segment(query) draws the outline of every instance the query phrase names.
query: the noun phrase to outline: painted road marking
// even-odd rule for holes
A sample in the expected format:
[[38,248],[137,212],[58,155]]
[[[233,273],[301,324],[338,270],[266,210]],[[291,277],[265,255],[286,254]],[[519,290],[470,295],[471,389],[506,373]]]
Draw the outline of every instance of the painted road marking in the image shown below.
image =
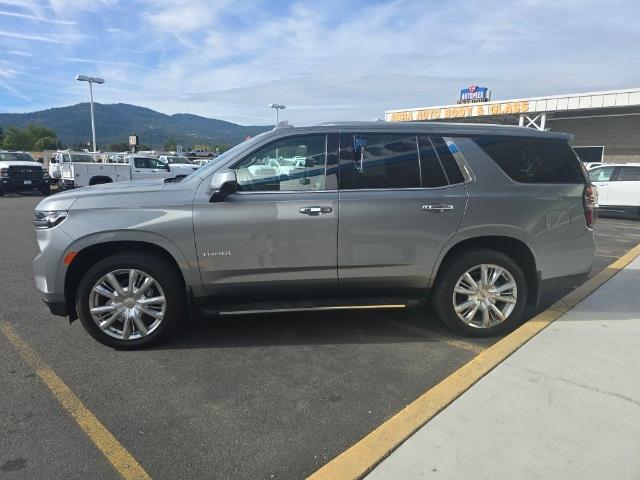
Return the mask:
[[414,334],[435,340],[437,340],[455,348],[471,351],[475,353],[479,353],[485,350],[486,347],[462,340],[451,339],[443,336],[435,335],[431,332],[425,329],[399,321],[393,320],[381,320],[386,323]]
[[28,366],[32,368],[53,394],[60,404],[72,417],[117,471],[124,480],[142,480],[152,478],[135,459],[91,412],[64,382],[39,356],[32,347],[23,340],[9,323],[3,321],[0,325],[0,331],[13,346]]
[[640,240],[640,236],[616,235],[599,233],[595,235],[598,236],[610,238],[633,240],[637,241]]
[[541,331],[584,299],[640,255],[640,243],[623,256],[570,293],[496,343],[479,354],[472,360],[427,391],[398,413],[311,475],[307,480],[355,480],[363,477],[409,437],[483,377]]

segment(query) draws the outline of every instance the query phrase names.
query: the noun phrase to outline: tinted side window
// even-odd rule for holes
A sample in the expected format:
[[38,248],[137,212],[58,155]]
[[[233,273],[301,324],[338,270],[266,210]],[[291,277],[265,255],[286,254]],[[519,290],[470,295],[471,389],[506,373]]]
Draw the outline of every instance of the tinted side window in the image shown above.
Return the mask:
[[340,188],[345,189],[411,188],[421,187],[420,170],[416,136],[404,134],[389,134],[345,133],[341,135],[340,156]]
[[134,162],[135,167],[138,168],[152,168],[148,158],[140,157],[135,157]]
[[640,181],[640,167],[620,167],[617,176],[616,181]]
[[497,163],[500,168],[513,180],[522,183],[584,183],[577,159],[566,142],[561,140],[528,138],[501,136],[480,136],[472,138],[476,144]]
[[437,155],[430,141],[428,136],[418,136],[419,146],[419,151],[421,166],[422,187],[429,188],[444,186],[448,184],[447,180]]
[[431,136],[431,139],[436,149],[438,155],[443,166],[450,184],[464,183],[464,178],[451,151],[448,146],[442,138],[437,136]]

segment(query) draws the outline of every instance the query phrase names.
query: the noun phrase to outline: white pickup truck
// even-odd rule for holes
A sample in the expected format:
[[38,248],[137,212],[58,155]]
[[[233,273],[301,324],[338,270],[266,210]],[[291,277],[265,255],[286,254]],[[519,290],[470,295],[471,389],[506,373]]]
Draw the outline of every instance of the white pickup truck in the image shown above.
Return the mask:
[[[177,165],[170,165],[154,157],[131,154],[125,157],[124,162],[120,159],[118,163],[110,160],[105,163],[99,163],[91,161],[73,161],[69,156],[69,162],[64,159],[60,165],[61,179],[61,188],[66,189],[99,184],[132,180],[174,178],[183,177],[193,173],[194,168]],[[85,154],[88,158],[93,158]]]

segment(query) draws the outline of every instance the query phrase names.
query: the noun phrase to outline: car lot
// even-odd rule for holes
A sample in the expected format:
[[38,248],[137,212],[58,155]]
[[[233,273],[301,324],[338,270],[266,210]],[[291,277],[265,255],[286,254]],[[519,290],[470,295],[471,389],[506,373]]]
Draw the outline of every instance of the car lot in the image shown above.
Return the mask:
[[[0,274],[0,322],[9,323],[74,392],[152,477],[255,478],[301,478],[311,473],[497,340],[493,339],[471,340],[456,336],[440,325],[428,310],[262,315],[189,324],[180,337],[153,350],[126,352],[113,351],[93,341],[77,322],[70,325],[63,319],[52,317],[35,293],[30,264],[37,251],[30,216],[40,197],[13,195],[0,200]],[[0,334],[0,401],[4,407],[0,412],[0,471],[14,478],[117,478],[116,472],[5,338]],[[597,225],[598,251],[594,274],[640,241],[640,221],[600,219]],[[545,295],[540,311],[567,292],[559,291]]]

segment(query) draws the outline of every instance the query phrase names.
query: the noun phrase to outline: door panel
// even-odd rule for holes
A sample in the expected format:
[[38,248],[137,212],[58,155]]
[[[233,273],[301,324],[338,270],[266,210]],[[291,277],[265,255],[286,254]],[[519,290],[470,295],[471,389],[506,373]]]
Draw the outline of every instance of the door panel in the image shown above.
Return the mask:
[[601,205],[608,205],[608,201],[610,185],[610,181],[615,167],[611,166],[604,167],[600,167],[590,170],[589,173],[592,182],[598,189],[598,203]]
[[[408,294],[407,288],[423,289],[427,287],[432,270],[445,243],[458,229],[466,208],[467,192],[465,185],[447,185],[449,181],[442,164],[444,152],[437,152],[430,138],[422,135],[355,132],[345,132],[340,135],[340,214],[338,230],[338,278],[340,290],[356,290],[361,294],[379,289],[383,292],[393,288],[399,288]],[[438,138],[439,142],[447,148],[443,140]]]
[[[261,295],[268,295],[277,290],[281,297],[293,296],[310,290],[314,293],[332,292],[337,285],[337,245],[338,195],[336,191],[315,192],[257,193],[238,193],[230,196],[223,202],[194,205],[194,224],[196,245],[203,284],[211,295],[251,294],[251,300]],[[314,207],[320,207],[321,211],[317,213]]]
[[337,233],[339,212],[337,186],[337,135],[294,135],[278,139],[246,155],[231,167],[236,173],[239,192],[229,196],[223,202],[194,204],[194,222],[196,245],[203,284],[211,295],[240,295],[243,300],[261,298],[283,298],[335,293],[337,285]]
[[613,181],[609,183],[608,195],[606,204],[614,206],[640,206],[640,167],[628,166],[623,167],[618,167]]
[[[426,288],[433,268],[445,243],[457,231],[466,207],[467,193],[464,184],[437,189],[350,191],[340,192],[340,218],[338,234],[339,248],[338,259],[340,288],[371,288],[377,286],[381,288],[391,287]],[[444,211],[436,207],[453,207]],[[433,206],[431,211],[427,206]]]

